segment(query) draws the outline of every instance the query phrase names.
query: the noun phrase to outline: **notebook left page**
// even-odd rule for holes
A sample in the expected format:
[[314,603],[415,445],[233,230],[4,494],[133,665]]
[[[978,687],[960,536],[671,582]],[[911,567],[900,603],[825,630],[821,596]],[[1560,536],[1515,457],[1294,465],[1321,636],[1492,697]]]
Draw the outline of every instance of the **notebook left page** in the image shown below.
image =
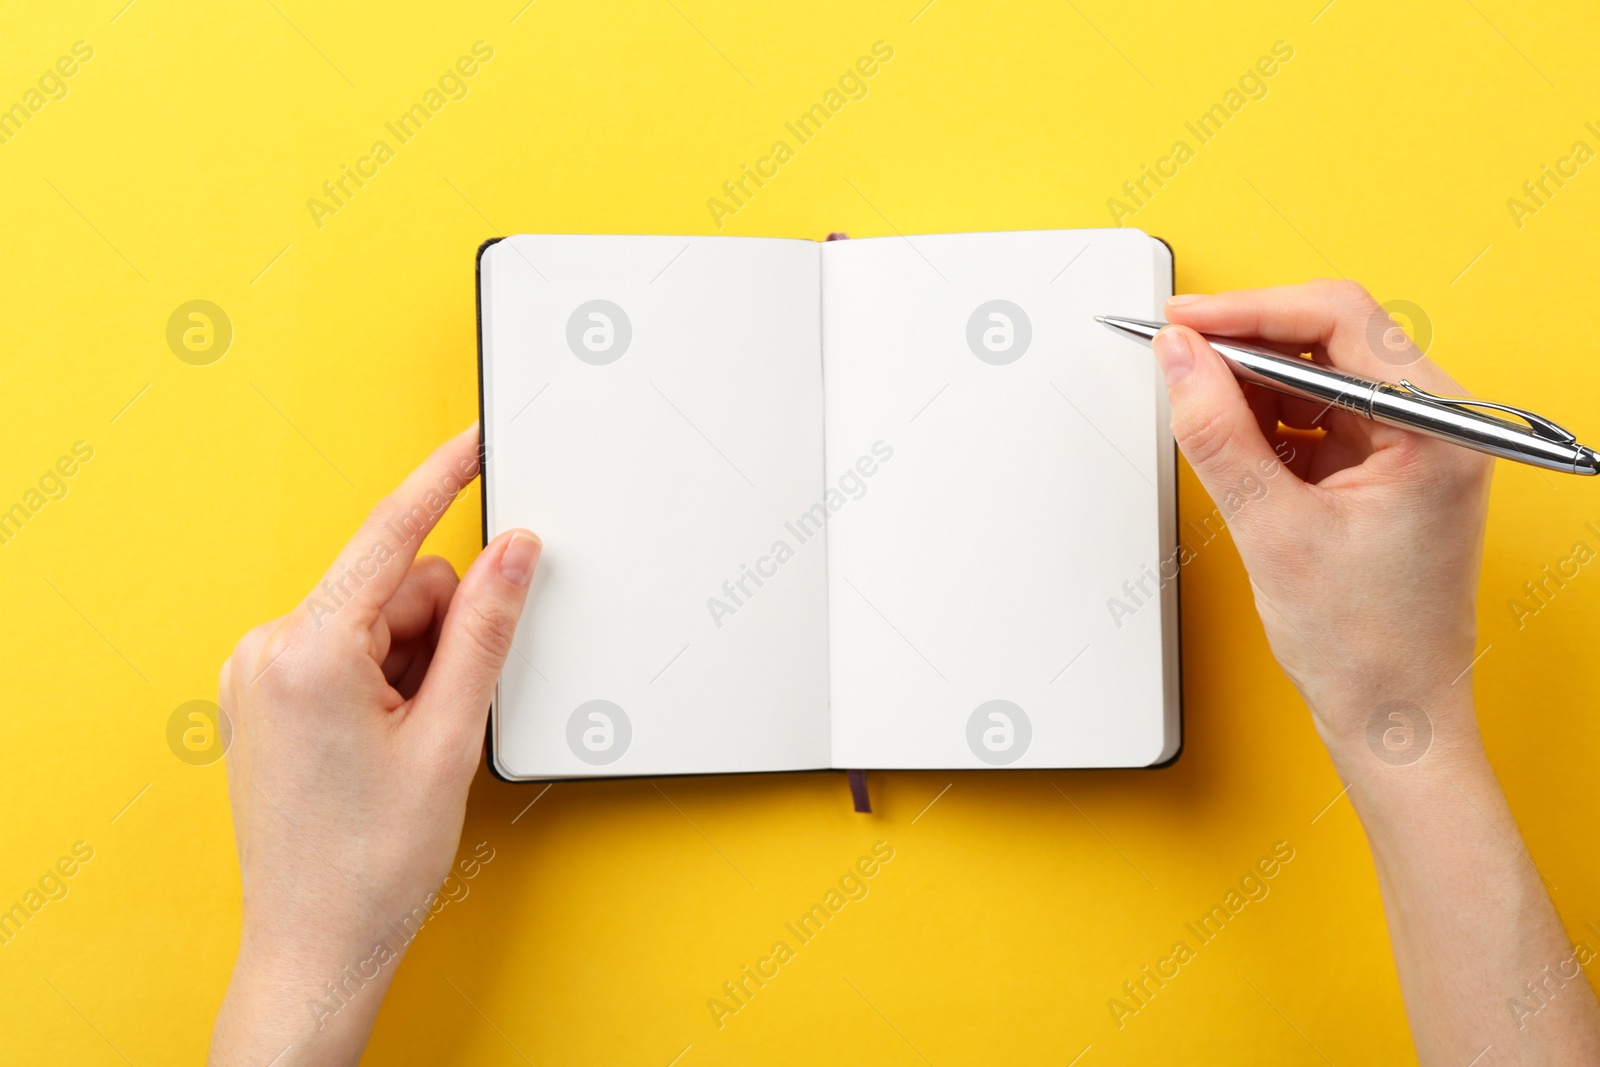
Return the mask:
[[479,294],[486,469],[484,503],[488,535],[520,525],[540,534],[545,550],[502,678],[492,728],[495,770],[512,779],[771,771],[826,767],[829,757],[826,548],[820,536],[803,540],[788,527],[824,493],[818,244],[799,240],[645,236],[517,236],[490,245],[480,259]]

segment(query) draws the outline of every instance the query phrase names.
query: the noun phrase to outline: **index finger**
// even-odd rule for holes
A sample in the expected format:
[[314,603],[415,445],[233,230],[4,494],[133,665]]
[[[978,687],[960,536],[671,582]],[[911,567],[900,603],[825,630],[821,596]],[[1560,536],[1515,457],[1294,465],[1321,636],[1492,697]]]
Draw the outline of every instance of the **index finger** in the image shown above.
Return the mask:
[[1370,378],[1392,382],[1406,376],[1433,391],[1460,395],[1462,388],[1411,343],[1367,290],[1356,282],[1321,279],[1302,284],[1229,291],[1193,298],[1176,298],[1166,306],[1169,320],[1209,334],[1293,345],[1320,346],[1334,367]]
[[357,626],[369,625],[374,615],[394,594],[410,570],[419,547],[461,491],[474,479],[479,471],[479,432],[477,423],[438,446],[393,492],[381,499],[305,601],[319,625],[328,614],[348,612]]

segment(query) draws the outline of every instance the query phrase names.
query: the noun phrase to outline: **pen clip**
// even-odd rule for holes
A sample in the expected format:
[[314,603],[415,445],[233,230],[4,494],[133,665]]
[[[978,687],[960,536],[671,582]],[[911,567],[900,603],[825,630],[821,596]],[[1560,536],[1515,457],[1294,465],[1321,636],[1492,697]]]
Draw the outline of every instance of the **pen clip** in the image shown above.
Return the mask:
[[1474,408],[1491,409],[1509,414],[1525,422],[1535,436],[1558,443],[1576,443],[1576,436],[1556,423],[1528,411],[1506,405],[1470,398],[1450,398],[1428,392],[1405,378],[1397,384],[1402,388],[1418,396],[1439,404],[1464,409]]

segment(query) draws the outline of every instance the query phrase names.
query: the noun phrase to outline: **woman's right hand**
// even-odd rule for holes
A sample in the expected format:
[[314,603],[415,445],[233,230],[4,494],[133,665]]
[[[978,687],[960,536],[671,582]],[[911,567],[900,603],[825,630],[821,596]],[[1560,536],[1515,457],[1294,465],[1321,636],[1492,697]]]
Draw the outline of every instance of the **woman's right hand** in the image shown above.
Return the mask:
[[1200,332],[1250,340],[1293,354],[1311,352],[1317,361],[1361,376],[1394,381],[1403,376],[1434,392],[1461,396],[1462,388],[1421,353],[1360,285],[1326,280],[1298,285],[1171,298],[1166,308],[1171,325],[1155,338],[1154,351],[1169,388],[1176,441],[1214,501],[1233,495],[1248,502],[1227,520],[1250,578],[1272,651],[1312,710],[1319,733],[1337,760],[1370,743],[1369,730],[1387,730],[1393,708],[1428,716],[1433,747],[1478,744],[1469,684],[1456,685],[1476,656],[1475,605],[1492,460],[1473,451],[1239,382]]
[[1174,436],[1207,490],[1219,503],[1232,494],[1245,501],[1229,518],[1273,652],[1306,700],[1369,840],[1417,1055],[1422,1064],[1600,1063],[1600,1011],[1581,964],[1523,843],[1478,735],[1469,676],[1475,655],[1475,608],[1492,460],[1464,448],[1238,383],[1214,349],[1195,331],[1259,341],[1366,377],[1393,381],[1403,375],[1432,392],[1461,395],[1461,388],[1417,351],[1364,289],[1352,283],[1323,281],[1295,286],[1172,299],[1154,347],[1172,398]]

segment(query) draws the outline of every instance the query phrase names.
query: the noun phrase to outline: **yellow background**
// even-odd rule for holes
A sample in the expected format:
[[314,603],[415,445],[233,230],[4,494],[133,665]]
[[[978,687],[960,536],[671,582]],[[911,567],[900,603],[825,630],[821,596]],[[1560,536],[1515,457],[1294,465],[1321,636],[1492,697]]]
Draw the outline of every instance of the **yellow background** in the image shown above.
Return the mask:
[[[0,104],[10,105],[78,39],[95,55],[0,153],[2,351],[0,507],[10,507],[79,439],[96,454],[0,553],[4,712],[0,776],[0,906],[9,906],[80,839],[96,855],[0,954],[0,1045],[8,1062],[177,1064],[201,1059],[238,934],[238,883],[222,765],[186,766],[167,747],[166,720],[182,702],[215,696],[215,671],[240,634],[301,597],[379,494],[476,412],[473,252],[484,237],[517,232],[717,233],[704,203],[880,39],[896,53],[851,104],[720,232],[801,237],[1107,225],[1107,199],[1158,157],[1280,39],[1295,56],[1130,222],[1175,246],[1179,292],[1344,275],[1426,309],[1436,358],[1470,387],[1600,435],[1593,331],[1600,165],[1591,163],[1518,228],[1505,202],[1600,120],[1593,5],[1351,0],[1135,7],[1101,0],[1008,7],[957,0],[745,6],[711,0],[344,5],[275,0],[204,3],[12,5],[0,41]],[[872,774],[873,816],[853,815],[842,774],[560,784],[543,794],[479,777],[464,841],[489,841],[497,856],[414,945],[378,1020],[368,1062],[1049,1064],[1410,1062],[1409,1042],[1366,844],[1302,707],[1270,659],[1232,545],[1208,544],[1183,574],[1186,752],[1163,772]],[[1600,565],[1591,564],[1519,631],[1506,602],[1581,539],[1600,549],[1596,485],[1501,463],[1490,520],[1476,683],[1487,744],[1572,936],[1600,945],[1600,861],[1593,849]],[[896,852],[856,902],[719,1031],[706,1004],[879,839]],[[1106,1004],[1280,840],[1296,857],[1220,936],[1120,1030]],[[305,204],[480,39],[495,55],[440,114],[319,230]],[[165,345],[167,317],[192,298],[223,306],[236,336],[219,363],[188,366]],[[458,503],[431,545],[464,568],[478,548],[478,495]],[[1185,468],[1183,514],[1212,508]]]

